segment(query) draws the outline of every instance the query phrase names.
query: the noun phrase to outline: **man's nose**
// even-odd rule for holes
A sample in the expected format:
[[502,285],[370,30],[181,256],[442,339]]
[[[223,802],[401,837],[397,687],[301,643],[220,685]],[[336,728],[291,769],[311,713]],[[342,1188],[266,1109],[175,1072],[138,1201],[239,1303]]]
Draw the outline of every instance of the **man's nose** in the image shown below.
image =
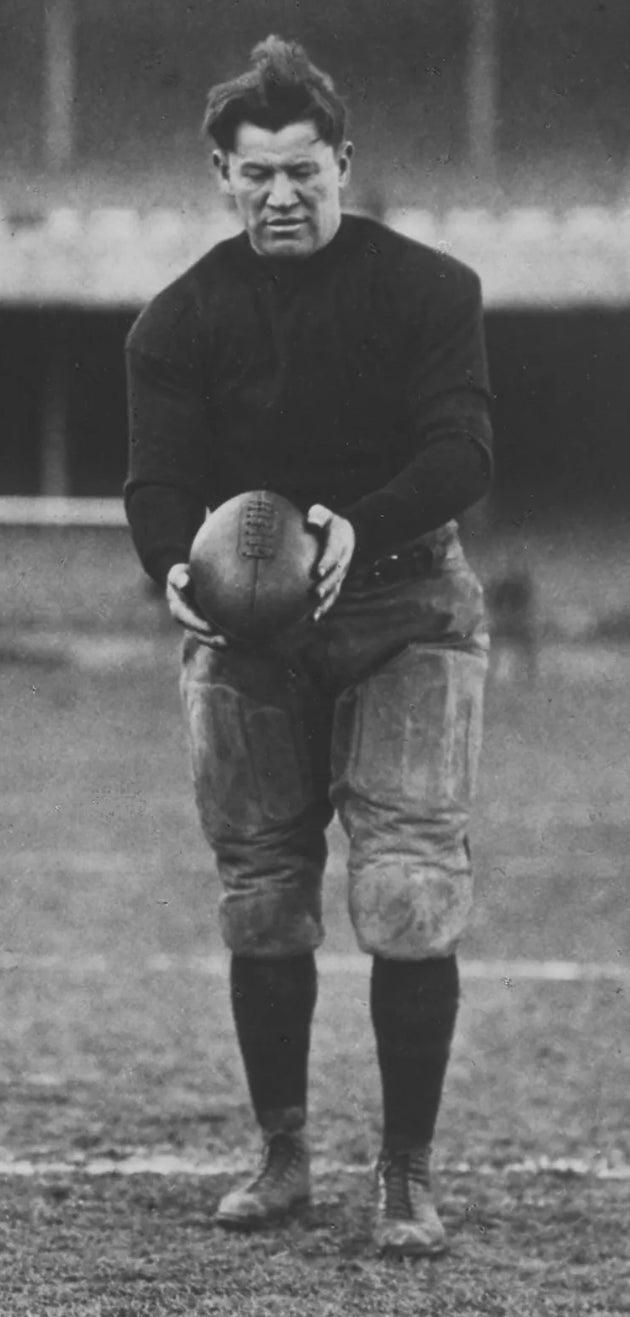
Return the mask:
[[268,204],[278,209],[287,209],[294,205],[296,201],[295,189],[292,181],[286,174],[280,172],[274,175],[268,199]]

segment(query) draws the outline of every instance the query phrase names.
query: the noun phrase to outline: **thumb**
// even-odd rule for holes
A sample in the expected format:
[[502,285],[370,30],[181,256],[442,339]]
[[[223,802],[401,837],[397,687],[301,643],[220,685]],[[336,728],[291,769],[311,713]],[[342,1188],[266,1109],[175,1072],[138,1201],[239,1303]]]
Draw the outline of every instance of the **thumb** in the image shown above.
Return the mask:
[[315,527],[323,528],[331,522],[333,513],[322,505],[316,504],[309,509],[307,516],[307,524]]
[[181,591],[186,589],[190,583],[190,572],[187,564],[183,563],[178,563],[173,566],[168,574],[168,582],[177,589]]

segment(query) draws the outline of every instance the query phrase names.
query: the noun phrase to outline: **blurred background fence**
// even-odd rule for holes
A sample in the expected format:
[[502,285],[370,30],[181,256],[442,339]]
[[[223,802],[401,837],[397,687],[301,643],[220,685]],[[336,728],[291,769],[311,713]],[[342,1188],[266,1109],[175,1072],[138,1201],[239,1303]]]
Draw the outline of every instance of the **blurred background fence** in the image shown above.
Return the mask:
[[235,225],[213,187],[199,127],[207,86],[243,68],[250,46],[271,31],[299,38],[347,96],[358,154],[349,206],[459,256],[478,269],[484,284],[497,439],[497,482],[491,502],[469,520],[470,541],[490,577],[529,573],[541,595],[544,614],[580,634],[626,612],[627,598],[622,563],[630,459],[628,442],[630,317],[630,8],[625,0],[391,0],[186,0],[3,0],[0,16],[0,529],[5,565],[0,601],[5,626],[76,622],[128,626],[136,614],[139,577],[122,523],[120,492],[125,469],[126,433],[122,349],[125,333],[142,303]]

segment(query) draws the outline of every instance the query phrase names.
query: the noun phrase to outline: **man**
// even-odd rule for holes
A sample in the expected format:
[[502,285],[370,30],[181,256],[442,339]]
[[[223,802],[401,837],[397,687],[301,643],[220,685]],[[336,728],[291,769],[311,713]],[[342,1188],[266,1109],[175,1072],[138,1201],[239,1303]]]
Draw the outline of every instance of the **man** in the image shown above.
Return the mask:
[[[350,912],[360,947],[372,956],[371,1009],[383,1094],[383,1141],[377,1167],[376,1243],[380,1250],[432,1255],[445,1249],[445,1234],[430,1193],[429,1156],[458,1004],[457,948],[471,903],[469,809],[478,753],[487,646],[481,591],[462,554],[453,517],[485,494],[490,476],[489,400],[478,279],[468,268],[367,219],[340,213],[354,148],[346,139],[344,109],[330,79],[312,65],[301,47],[272,36],[255,49],[247,73],[210,91],[205,122],[220,183],[242,221],[243,233],[218,245],[153,301],[136,322],[128,341],[131,455],[125,500],[137,550],[148,573],[164,586],[172,615],[186,630],[182,679],[199,813],[223,882],[222,927],[231,958],[231,996],[237,1034],[265,1152],[260,1173],[220,1202],[217,1222],[246,1230],[288,1217],[308,1200],[307,1060],[316,989],[315,950],[322,940],[320,897],[327,826],[336,807],[349,839]],[[190,543],[206,512],[242,490],[271,488],[301,508],[322,539],[312,619],[265,649],[245,649],[215,635],[195,607],[188,567]]]

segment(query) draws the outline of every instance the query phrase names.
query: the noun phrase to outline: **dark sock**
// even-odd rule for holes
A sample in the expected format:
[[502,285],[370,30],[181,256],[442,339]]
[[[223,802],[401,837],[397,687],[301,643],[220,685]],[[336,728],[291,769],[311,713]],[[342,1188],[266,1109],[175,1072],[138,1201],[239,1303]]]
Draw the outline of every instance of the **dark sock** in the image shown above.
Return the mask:
[[383,1146],[392,1152],[430,1144],[434,1133],[458,1006],[459,982],[456,958],[452,957],[415,962],[387,960],[374,957],[371,985],[371,1012],[375,1032],[383,1095]]
[[305,1114],[307,1099],[307,1072],[311,1022],[317,994],[317,978],[314,954],[309,953],[291,958],[257,959],[234,955],[231,964],[231,999],[236,1028],[254,1109],[260,1124],[267,1125],[272,1114],[292,1108],[296,1115],[300,1108]]

